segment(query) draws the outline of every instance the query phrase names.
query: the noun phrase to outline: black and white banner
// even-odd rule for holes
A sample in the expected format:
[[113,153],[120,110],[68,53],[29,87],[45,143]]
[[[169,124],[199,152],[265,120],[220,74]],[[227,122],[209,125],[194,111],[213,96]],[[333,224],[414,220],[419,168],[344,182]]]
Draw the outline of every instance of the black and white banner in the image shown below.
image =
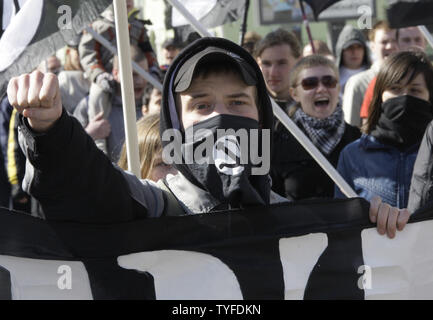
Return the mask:
[[[113,0],[45,0],[17,1],[8,0],[3,1],[2,24],[4,31],[0,39],[0,93],[4,91],[10,78],[26,72],[30,72],[46,58],[65,46],[67,42],[81,32],[86,26],[97,18],[101,12],[111,4]],[[20,10],[16,13],[16,3],[20,4]]]
[[167,217],[155,219],[146,219],[113,225],[86,225],[69,222],[48,222],[5,210],[0,211],[0,299],[7,299],[228,299],[433,299],[433,209],[427,209],[412,216],[411,221],[393,240],[379,235],[368,219],[368,203],[361,199],[328,201],[312,201],[239,211],[181,217]]

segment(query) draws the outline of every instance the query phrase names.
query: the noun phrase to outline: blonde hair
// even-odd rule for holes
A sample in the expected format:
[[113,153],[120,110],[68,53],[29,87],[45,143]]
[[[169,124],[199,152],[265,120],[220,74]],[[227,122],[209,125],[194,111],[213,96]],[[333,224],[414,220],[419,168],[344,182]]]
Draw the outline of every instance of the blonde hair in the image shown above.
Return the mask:
[[334,62],[322,55],[315,54],[305,57],[298,61],[292,69],[290,73],[290,87],[295,88],[298,82],[300,73],[304,70],[310,68],[323,66],[332,69],[338,81],[339,81],[339,73],[337,68]]
[[[137,128],[141,174],[141,179],[149,179],[157,157],[162,150],[162,146],[159,133],[159,126],[160,118],[159,114],[150,114],[140,119],[137,123]],[[119,167],[125,170],[128,169],[126,149],[126,145],[124,143],[118,163]]]

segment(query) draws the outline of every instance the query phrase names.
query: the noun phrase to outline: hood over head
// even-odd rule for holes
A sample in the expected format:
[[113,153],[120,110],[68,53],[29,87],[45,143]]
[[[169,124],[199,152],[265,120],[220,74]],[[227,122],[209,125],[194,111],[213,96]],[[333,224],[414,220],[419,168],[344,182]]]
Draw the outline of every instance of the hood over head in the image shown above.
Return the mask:
[[164,130],[173,128],[180,129],[180,125],[181,119],[179,119],[174,99],[176,92],[180,92],[187,89],[194,75],[194,68],[199,62],[217,55],[225,55],[227,59],[233,59],[239,67],[240,72],[244,81],[248,84],[256,83],[258,97],[259,119],[262,128],[272,128],[273,118],[272,106],[267,91],[264,79],[260,69],[253,57],[244,49],[231,41],[223,38],[204,37],[197,40],[182,50],[170,66],[164,79],[162,96],[163,102],[161,109],[161,134]]
[[370,67],[371,63],[370,55],[370,51],[366,43],[366,40],[363,34],[360,30],[355,28],[351,25],[346,25],[342,30],[339,35],[336,45],[336,51],[335,49],[336,57],[336,64],[339,68],[342,60],[342,53],[344,49],[348,48],[351,44],[359,43],[364,46],[365,53],[364,55],[363,66]]
[[[212,59],[226,59],[231,61],[236,66],[241,77],[247,85],[255,85],[257,89],[259,118],[259,125],[261,129],[269,129],[272,133],[273,123],[273,112],[271,103],[267,91],[265,82],[260,69],[253,57],[244,49],[231,41],[222,38],[204,37],[195,41],[182,50],[170,66],[165,77],[163,85],[160,127],[160,132],[161,138],[166,129],[178,129],[184,134],[184,130],[178,114],[176,102],[176,94],[184,91],[188,89],[195,74],[195,67],[201,63],[212,63]],[[196,179],[187,165],[181,164],[173,164],[174,167],[186,177],[189,181],[202,188],[204,188]],[[163,148],[171,142],[168,141],[162,141]]]

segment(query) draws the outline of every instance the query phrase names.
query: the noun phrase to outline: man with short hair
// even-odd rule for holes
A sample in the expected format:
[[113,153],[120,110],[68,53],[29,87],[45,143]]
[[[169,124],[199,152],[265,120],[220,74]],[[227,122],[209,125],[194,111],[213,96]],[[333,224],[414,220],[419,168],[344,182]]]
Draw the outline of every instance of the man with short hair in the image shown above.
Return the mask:
[[418,48],[423,51],[427,50],[426,49],[426,42],[424,37],[422,33],[417,26],[412,26],[414,27],[409,27],[397,29],[396,33],[396,37],[398,45],[400,51],[405,51],[409,49]]
[[373,28],[369,33],[370,47],[376,60],[371,67],[367,70],[359,73],[350,78],[347,82],[343,98],[343,110],[346,122],[354,126],[361,126],[360,110],[364,97],[364,95],[370,82],[377,74],[384,60],[392,53],[397,51],[397,45],[395,35],[395,30],[390,28],[387,22],[383,21],[380,21],[375,24]]
[[[271,130],[273,118],[272,108],[260,70],[252,57],[243,49],[228,40],[216,38],[203,38],[193,43],[183,51],[167,73],[168,80],[164,82],[160,132],[166,156],[172,155],[165,149],[173,144],[172,138],[181,138],[179,146],[174,142],[173,157],[180,157],[174,166],[179,172],[175,175],[169,175],[157,185],[147,180],[140,180],[114,166],[97,148],[78,123],[66,113],[62,106],[57,80],[54,75],[36,72],[11,79],[8,88],[8,96],[12,105],[22,114],[20,118],[20,130],[29,168],[23,187],[41,201],[47,220],[66,220],[84,223],[116,223],[151,217],[205,213],[252,206],[266,206],[272,203],[288,201],[271,192],[267,166],[265,172],[254,173],[261,165],[266,167],[266,163],[259,164],[253,158],[254,152],[244,153],[243,144],[233,140],[233,130],[246,131],[248,137],[259,136],[265,137],[250,146],[258,148],[260,154],[267,153],[266,144],[270,142],[270,134],[266,137],[266,133]],[[396,225],[386,222],[391,212],[389,207],[372,201],[370,216],[384,228],[395,234]],[[217,139],[210,154],[201,148],[208,139],[212,142]],[[401,210],[400,214],[410,217],[407,211]]]
[[289,107],[293,102],[289,92],[290,86],[289,80],[290,78],[290,71],[296,63],[301,58],[301,46],[296,36],[292,33],[282,29],[278,29],[267,34],[256,46],[254,55],[265,79],[267,88],[269,93],[281,107],[287,111]]

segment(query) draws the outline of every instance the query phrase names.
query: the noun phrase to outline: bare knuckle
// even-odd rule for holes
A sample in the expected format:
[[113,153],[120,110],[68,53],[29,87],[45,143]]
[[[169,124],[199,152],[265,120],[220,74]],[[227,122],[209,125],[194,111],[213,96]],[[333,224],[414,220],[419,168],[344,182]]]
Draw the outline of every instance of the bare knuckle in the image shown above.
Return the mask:
[[19,76],[18,78],[18,82],[21,86],[22,85],[26,83],[28,83],[30,77],[29,74],[23,74]]
[[52,73],[46,73],[44,76],[44,83],[45,81],[51,84],[58,84],[58,79],[56,75]]

